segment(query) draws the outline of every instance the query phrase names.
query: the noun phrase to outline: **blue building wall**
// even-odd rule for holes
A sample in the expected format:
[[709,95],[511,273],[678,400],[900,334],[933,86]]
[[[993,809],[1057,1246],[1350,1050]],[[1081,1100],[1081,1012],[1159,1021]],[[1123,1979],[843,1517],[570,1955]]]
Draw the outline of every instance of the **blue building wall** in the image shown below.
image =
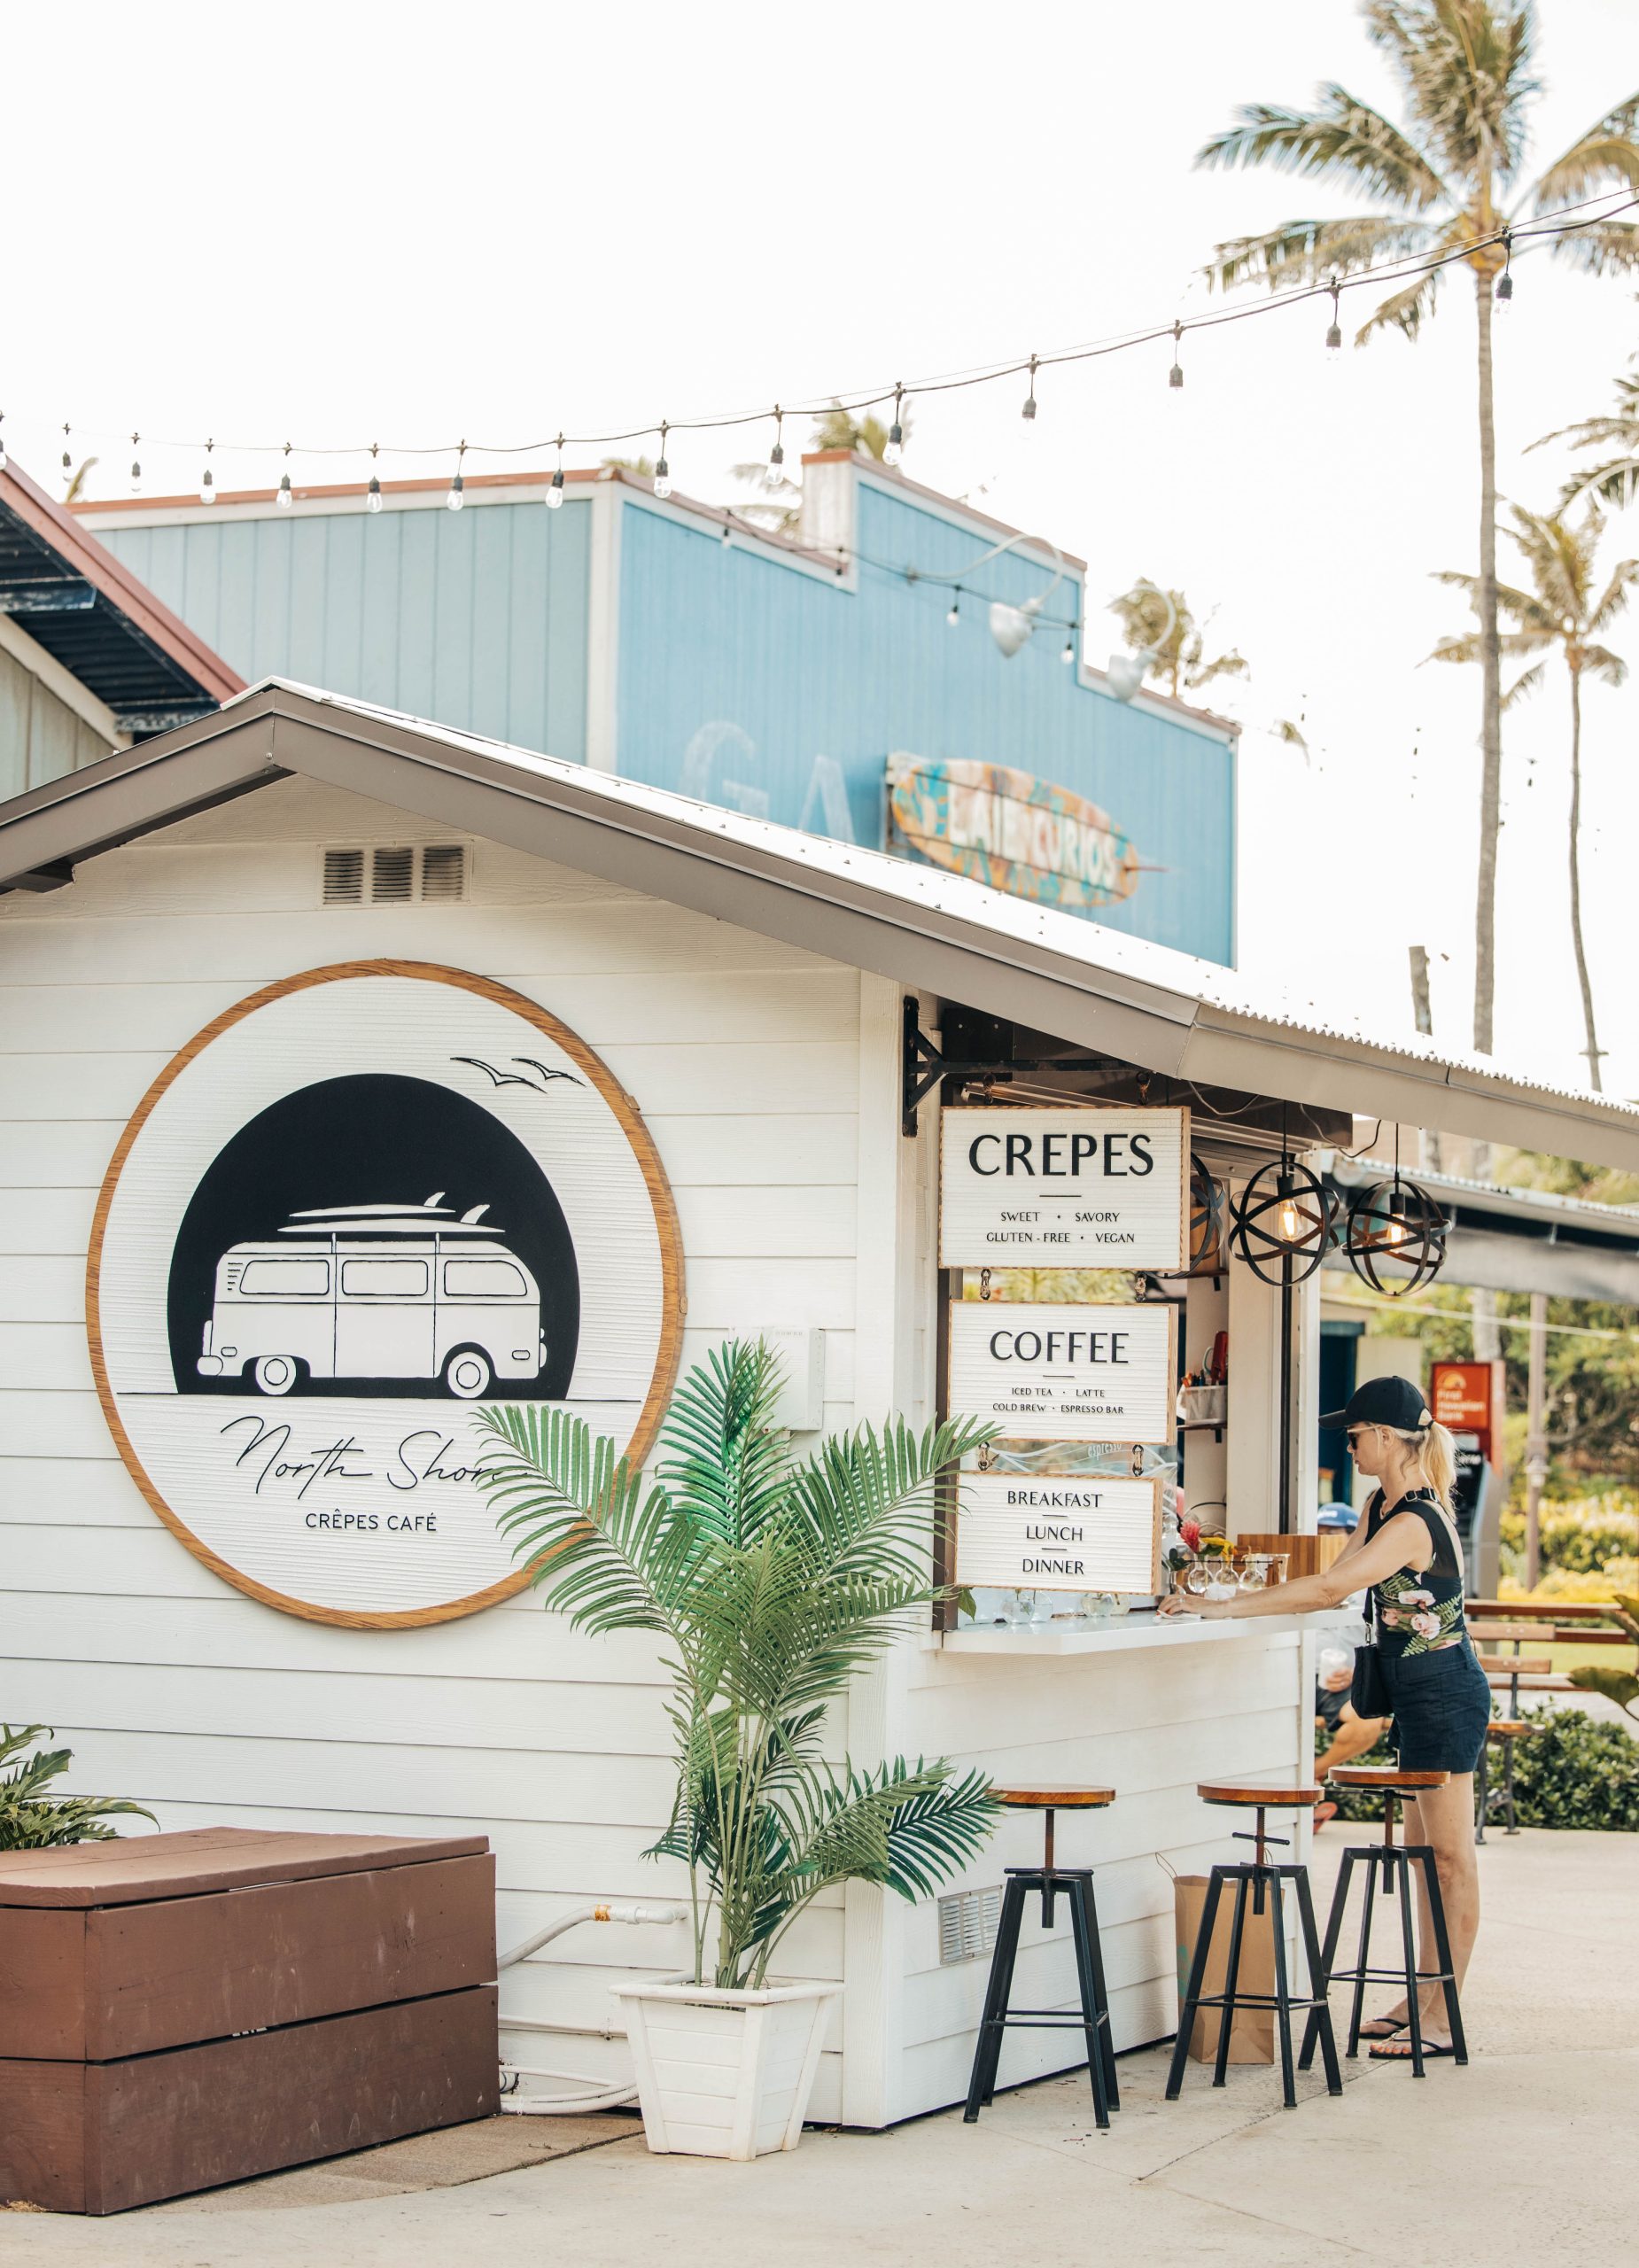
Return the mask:
[[974,572],[955,626],[949,625],[950,586],[905,581],[901,568],[955,573],[989,547],[984,538],[917,502],[860,481],[858,589],[722,542],[713,524],[691,524],[627,499],[622,524],[618,735],[621,773],[827,835],[844,832],[873,848],[883,844],[885,759],[900,750],[929,760],[967,758],[1014,766],[1093,800],[1132,841],[1146,867],[1133,898],[1095,917],[1118,928],[1223,963],[1234,954],[1234,752],[1220,736],[1116,703],[1061,662],[1066,628],[1084,603],[1080,584],[1066,577],[1043,610],[1049,617],[1021,653],[1004,657],[986,627],[990,598],[1018,602],[1043,592],[1050,578],[1037,563],[1006,554]]
[[574,498],[550,513],[536,500],[450,511],[442,509],[307,514],[299,509],[258,517],[128,528],[113,520],[95,526],[98,538],[250,682],[274,673],[571,760],[585,760],[591,505]]

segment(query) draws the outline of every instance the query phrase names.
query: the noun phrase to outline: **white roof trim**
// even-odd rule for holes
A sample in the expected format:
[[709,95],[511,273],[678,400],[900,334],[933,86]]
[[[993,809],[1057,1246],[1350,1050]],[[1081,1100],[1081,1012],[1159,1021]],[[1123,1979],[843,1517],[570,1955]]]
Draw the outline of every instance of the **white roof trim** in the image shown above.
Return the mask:
[[0,885],[84,857],[294,771],[588,872],[1186,1082],[1240,1090],[1639,1169],[1639,1107],[1511,1073],[1488,1059],[1446,1053],[1414,1033],[1386,1037],[1325,1021],[1310,999],[965,879],[282,680],[268,679],[204,719],[0,805]]

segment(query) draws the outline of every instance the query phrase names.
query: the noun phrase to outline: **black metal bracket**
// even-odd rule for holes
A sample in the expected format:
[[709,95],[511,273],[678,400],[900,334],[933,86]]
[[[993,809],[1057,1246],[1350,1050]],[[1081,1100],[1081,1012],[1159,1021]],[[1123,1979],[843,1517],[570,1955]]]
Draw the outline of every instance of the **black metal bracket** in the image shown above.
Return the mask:
[[[902,1136],[915,1138],[920,1102],[942,1083],[958,1088],[967,1084],[1005,1084],[1012,1082],[1016,1074],[1053,1070],[1086,1072],[1130,1068],[1100,1056],[1017,1058],[1012,1023],[951,1004],[946,1006],[943,1033],[948,1053],[920,1028],[920,1000],[908,995],[903,1004],[902,1096]],[[1142,1083],[1149,1076],[1139,1070],[1134,1074]]]

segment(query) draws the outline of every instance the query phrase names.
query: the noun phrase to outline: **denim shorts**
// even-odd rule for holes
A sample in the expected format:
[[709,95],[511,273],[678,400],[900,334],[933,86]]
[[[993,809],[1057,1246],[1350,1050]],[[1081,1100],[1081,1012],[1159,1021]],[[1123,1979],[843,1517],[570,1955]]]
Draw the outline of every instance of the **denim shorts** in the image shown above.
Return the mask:
[[1379,1655],[1393,1711],[1401,1769],[1406,1770],[1445,1770],[1456,1775],[1476,1771],[1485,1744],[1491,1711],[1491,1691],[1467,1636],[1458,1645],[1411,1654],[1380,1646]]

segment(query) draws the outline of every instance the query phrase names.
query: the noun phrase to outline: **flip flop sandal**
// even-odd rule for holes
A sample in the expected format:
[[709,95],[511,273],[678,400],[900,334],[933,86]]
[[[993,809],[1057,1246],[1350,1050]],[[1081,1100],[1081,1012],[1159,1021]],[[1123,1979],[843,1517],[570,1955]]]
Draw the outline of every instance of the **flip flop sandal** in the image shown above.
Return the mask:
[[1370,2021],[1362,2026],[1359,2038],[1371,2041],[1387,2040],[1407,2030],[1407,2020],[1393,2020],[1381,2018]]
[[[1412,2060],[1410,2046],[1408,2039],[1402,2054],[1395,2047],[1383,2044],[1371,2047],[1368,2059],[1399,2063],[1410,2063]],[[1438,2044],[1425,2041],[1421,2052],[1425,2061],[1441,2058],[1454,2058],[1456,2051],[1451,2044]]]

